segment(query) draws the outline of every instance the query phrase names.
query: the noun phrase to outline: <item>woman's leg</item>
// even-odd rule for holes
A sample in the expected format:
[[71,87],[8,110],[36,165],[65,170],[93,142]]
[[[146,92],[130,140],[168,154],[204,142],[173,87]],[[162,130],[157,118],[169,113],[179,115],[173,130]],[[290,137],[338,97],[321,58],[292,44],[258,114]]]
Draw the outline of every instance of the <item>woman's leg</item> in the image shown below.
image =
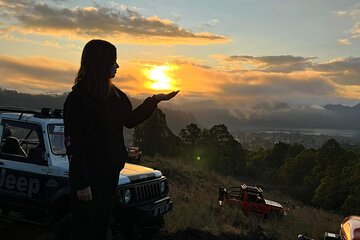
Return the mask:
[[92,239],[93,234],[92,230],[95,222],[95,212],[94,201],[80,201],[77,196],[76,191],[71,194],[71,202],[72,224],[72,240],[87,240]]
[[100,240],[104,240],[108,239],[107,237],[111,220],[114,203],[115,196],[118,180],[118,172],[114,175],[109,175],[103,178],[99,182],[97,194],[94,197],[97,203],[96,208],[96,212],[94,233],[95,239]]

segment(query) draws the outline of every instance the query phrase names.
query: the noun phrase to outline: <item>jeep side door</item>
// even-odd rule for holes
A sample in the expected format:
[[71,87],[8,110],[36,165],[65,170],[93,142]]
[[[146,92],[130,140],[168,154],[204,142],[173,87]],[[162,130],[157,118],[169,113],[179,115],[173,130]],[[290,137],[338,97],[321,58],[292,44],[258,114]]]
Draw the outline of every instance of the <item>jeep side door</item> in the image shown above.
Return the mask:
[[46,160],[46,156],[41,126],[33,123],[24,122],[13,120],[9,120],[3,119],[1,123],[3,129],[1,138],[0,163],[0,207],[8,211],[18,211],[23,213],[32,212],[44,212],[49,198],[48,193],[44,190],[47,180],[48,164]]
[[261,214],[262,210],[262,205],[263,205],[259,200],[260,198],[258,194],[250,192],[248,194],[247,211],[252,213]]

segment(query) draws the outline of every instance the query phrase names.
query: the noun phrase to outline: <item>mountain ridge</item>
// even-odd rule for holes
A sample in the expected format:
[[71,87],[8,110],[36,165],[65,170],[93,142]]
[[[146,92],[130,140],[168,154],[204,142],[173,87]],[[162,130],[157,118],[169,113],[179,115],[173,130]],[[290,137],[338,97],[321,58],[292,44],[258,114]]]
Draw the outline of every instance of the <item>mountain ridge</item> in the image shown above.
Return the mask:
[[[191,123],[196,123],[202,128],[210,128],[215,125],[222,124],[226,125],[230,131],[234,131],[245,128],[271,129],[288,128],[298,128],[302,129],[307,128],[333,129],[348,130],[360,130],[360,125],[357,123],[360,118],[360,103],[352,106],[346,106],[339,104],[328,104],[323,106],[305,105],[293,105],[283,102],[261,102],[249,107],[242,106],[241,108],[229,109],[219,106],[213,101],[201,101],[193,104],[187,103],[180,105],[174,105],[170,103],[161,104],[160,108],[166,113],[169,127],[175,133],[177,133]],[[45,107],[62,108],[63,104],[68,93],[50,95],[21,93],[14,90],[8,90],[0,88],[0,105],[37,108]],[[143,100],[131,97],[129,97],[134,106],[139,105]]]

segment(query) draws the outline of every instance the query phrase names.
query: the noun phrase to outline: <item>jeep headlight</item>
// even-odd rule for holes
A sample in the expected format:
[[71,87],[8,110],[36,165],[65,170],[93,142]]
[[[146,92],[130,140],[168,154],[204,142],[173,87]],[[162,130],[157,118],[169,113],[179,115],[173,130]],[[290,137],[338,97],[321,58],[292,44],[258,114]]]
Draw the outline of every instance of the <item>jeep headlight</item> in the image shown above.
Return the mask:
[[125,204],[128,204],[130,202],[131,198],[131,193],[130,189],[126,189],[124,193],[124,198]]
[[164,193],[166,189],[166,185],[165,181],[162,181],[160,185],[160,189],[161,193]]

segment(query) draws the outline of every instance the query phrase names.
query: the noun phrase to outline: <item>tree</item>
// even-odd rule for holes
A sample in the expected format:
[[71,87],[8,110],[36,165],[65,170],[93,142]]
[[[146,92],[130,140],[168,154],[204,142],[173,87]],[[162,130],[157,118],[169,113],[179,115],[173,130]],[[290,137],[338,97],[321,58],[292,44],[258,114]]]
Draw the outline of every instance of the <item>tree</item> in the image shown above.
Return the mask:
[[286,157],[288,157],[288,151],[290,147],[290,145],[285,143],[279,142],[275,144],[272,150],[268,156],[266,157],[266,161],[269,167],[273,169],[278,169],[284,162]]
[[[342,148],[334,139],[329,139],[319,150],[317,156],[315,169],[317,169],[317,178],[319,182],[319,186],[315,190],[312,202],[317,205],[326,209],[340,210],[342,207],[344,211],[350,209],[349,204],[357,200],[356,195],[354,198],[354,186],[358,186],[360,183],[359,178],[359,172],[360,168],[357,164],[359,163],[359,156]],[[353,197],[349,196],[353,195]]]
[[260,177],[262,176],[258,173],[261,172],[262,172],[263,169],[265,169],[266,164],[265,160],[267,155],[269,154],[269,150],[265,150],[264,148],[260,148],[256,151],[253,151],[249,153],[246,164],[245,170],[245,174],[249,176],[256,176]]
[[360,215],[360,163],[360,159],[358,158],[351,163],[353,164],[351,164],[344,169],[343,172],[346,173],[346,177],[344,180],[344,185],[347,186],[348,191],[348,195],[341,207],[341,212],[346,215]]
[[241,144],[234,139],[233,137],[229,132],[226,126],[222,124],[220,125],[216,125],[212,127],[209,131],[210,137],[214,139],[215,140],[217,144],[224,145],[228,145],[237,146],[241,148]]
[[348,195],[340,209],[343,214],[346,215],[360,215],[360,187],[358,186],[357,186],[354,192],[354,194],[350,195]]
[[343,187],[344,180],[341,175],[337,173],[336,169],[333,169],[332,174],[327,175],[323,178],[321,180],[319,187],[315,190],[315,194],[312,200],[314,204],[326,209],[337,210],[342,206],[348,194],[346,188]]
[[233,175],[237,175],[244,172],[245,166],[245,160],[247,152],[243,150],[240,143],[236,141],[230,133],[225,125],[215,125],[209,130],[204,130],[201,135],[199,142],[199,146],[206,149],[205,155],[208,162],[208,166],[213,169],[221,173]]
[[182,142],[180,138],[174,135],[168,127],[167,127],[165,114],[161,110],[157,108],[149,118],[145,121],[137,126],[136,126],[133,137],[135,146],[138,146],[142,149],[143,153],[152,156],[156,154],[167,156],[177,156],[180,152],[182,148]]
[[192,123],[188,125],[187,125],[185,129],[181,129],[180,133],[180,137],[183,143],[187,145],[195,145],[199,140],[201,134],[201,130],[196,124]]
[[[297,153],[293,159],[293,157],[286,159],[285,163],[281,167],[279,172],[279,176],[280,180],[288,186],[302,185],[304,178],[311,173],[315,165],[316,157],[317,157],[315,149],[309,149],[303,151],[298,154]],[[300,147],[299,152],[301,148]]]
[[336,165],[340,167],[345,165],[347,161],[347,154],[346,150],[342,148],[338,142],[334,139],[330,139],[325,143],[323,145],[319,150],[318,155],[318,159],[317,164],[321,166],[322,169],[326,169],[328,166],[332,166]]

